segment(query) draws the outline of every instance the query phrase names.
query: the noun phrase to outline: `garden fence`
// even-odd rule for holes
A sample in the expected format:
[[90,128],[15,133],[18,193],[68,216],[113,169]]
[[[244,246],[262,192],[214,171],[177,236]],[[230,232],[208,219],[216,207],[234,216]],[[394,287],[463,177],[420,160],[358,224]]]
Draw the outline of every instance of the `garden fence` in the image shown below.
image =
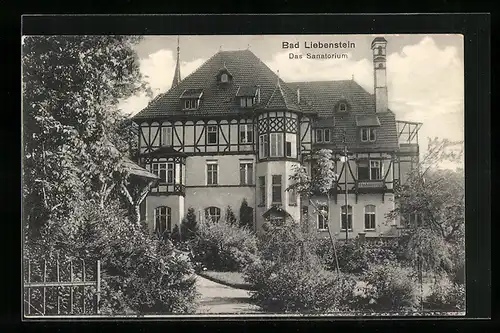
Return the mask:
[[99,308],[101,288],[101,265],[99,259],[91,265],[86,264],[85,260],[76,260],[56,261],[51,263],[46,260],[38,261],[26,260],[24,268],[24,313],[28,316],[43,316],[99,314]]

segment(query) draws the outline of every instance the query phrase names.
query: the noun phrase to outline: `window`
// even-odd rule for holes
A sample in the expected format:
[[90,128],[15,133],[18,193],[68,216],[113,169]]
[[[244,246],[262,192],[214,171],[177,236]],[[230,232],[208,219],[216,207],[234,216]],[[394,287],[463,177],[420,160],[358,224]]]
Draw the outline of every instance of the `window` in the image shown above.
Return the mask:
[[424,224],[423,223],[422,215],[418,213],[411,213],[409,216],[409,222],[411,227],[420,227]]
[[367,160],[362,160],[358,161],[358,180],[370,180],[369,161]]
[[341,229],[344,230],[346,229],[346,223],[347,225],[349,230],[352,230],[352,206],[348,206],[346,215],[346,207],[344,204],[341,209]]
[[319,143],[323,142],[323,131],[324,130],[318,129],[316,131],[316,142]]
[[380,45],[377,49],[378,53],[376,54],[380,55],[384,54],[382,52],[382,48]]
[[166,231],[170,231],[171,229],[171,207],[162,206],[160,207],[155,208],[154,213],[154,229],[156,233],[162,234]]
[[170,184],[174,183],[174,163],[152,163],[152,173],[156,174],[161,180],[163,182]]
[[241,107],[252,107],[254,103],[254,98],[252,97],[241,97],[240,99],[240,103]]
[[228,75],[224,73],[224,74],[221,75],[221,82],[225,82],[224,83],[228,82]]
[[218,132],[217,130],[217,126],[207,126],[207,144],[217,144],[217,136]]
[[292,143],[288,141],[286,143],[286,155],[287,157],[291,157],[292,155]]
[[266,187],[265,176],[260,176],[259,179],[259,186],[260,200],[259,204],[262,206],[265,206],[266,204]]
[[214,222],[218,222],[220,220],[221,214],[221,210],[217,207],[213,207],[213,206],[205,209],[205,218],[210,221]]
[[373,205],[366,205],[365,208],[364,222],[365,224],[365,230],[374,230],[376,225],[375,222],[376,221],[375,218],[376,217],[375,212],[375,206]]
[[330,142],[330,129],[317,129],[316,132],[316,142],[319,143],[326,142]]
[[268,138],[267,134],[263,134],[259,136],[259,152],[260,158],[264,158],[268,157],[269,153]]
[[297,194],[295,190],[294,189],[290,189],[288,192],[289,205],[292,206],[296,206],[297,204]]
[[207,163],[207,185],[217,185],[218,183],[218,165],[216,161],[210,161],[208,162]]
[[345,103],[340,103],[338,106],[338,111],[341,112],[346,112],[347,110],[347,104]]
[[197,99],[185,99],[184,102],[184,109],[189,110],[193,110],[198,108],[199,100]]
[[280,175],[272,175],[272,203],[275,204],[282,204],[282,176]]
[[382,179],[381,171],[381,164],[383,164],[379,161],[370,161],[370,179],[373,180],[378,180]]
[[240,162],[240,184],[243,185],[249,185],[253,184],[253,163],[251,162]]
[[328,206],[324,205],[318,207],[318,229],[321,230],[327,230],[328,226]]
[[364,142],[372,142],[376,141],[376,133],[375,129],[371,128],[362,128],[361,131],[361,141]]
[[283,133],[271,133],[270,136],[270,156],[273,157],[282,157],[283,155]]
[[253,125],[246,124],[244,125],[240,125],[240,144],[245,144],[252,143],[253,141]]
[[172,144],[172,127],[163,127],[162,130],[161,141],[161,145],[166,146],[171,146]]

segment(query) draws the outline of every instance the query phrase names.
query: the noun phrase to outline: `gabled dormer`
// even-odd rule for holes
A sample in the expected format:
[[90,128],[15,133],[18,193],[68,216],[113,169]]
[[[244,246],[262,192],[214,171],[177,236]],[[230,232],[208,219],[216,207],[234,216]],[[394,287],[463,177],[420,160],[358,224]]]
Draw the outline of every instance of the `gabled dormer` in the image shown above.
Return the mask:
[[227,68],[225,64],[224,65],[220,70],[219,68],[219,70],[216,77],[217,83],[223,85],[230,84],[232,81],[233,77],[232,75]]
[[342,96],[339,100],[335,105],[334,108],[334,112],[337,113],[343,114],[344,113],[348,113],[350,110],[350,105],[345,97]]
[[203,96],[203,89],[187,89],[185,90],[184,90],[180,97],[181,107],[184,110],[195,110],[199,109],[200,104],[202,96]]
[[260,87],[256,86],[240,86],[237,91],[236,94],[236,98],[239,106],[243,108],[248,108],[252,107],[256,104],[260,104]]

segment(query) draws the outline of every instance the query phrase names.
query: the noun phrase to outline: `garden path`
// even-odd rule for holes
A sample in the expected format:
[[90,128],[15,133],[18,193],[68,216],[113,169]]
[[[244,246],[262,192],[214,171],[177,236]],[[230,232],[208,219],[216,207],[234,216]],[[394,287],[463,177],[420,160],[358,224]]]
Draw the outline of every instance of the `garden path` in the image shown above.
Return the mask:
[[200,276],[196,276],[197,280],[197,289],[201,294],[201,298],[198,313],[217,314],[236,314],[259,313],[261,312],[257,306],[250,303],[250,295],[248,291],[227,286],[211,281]]

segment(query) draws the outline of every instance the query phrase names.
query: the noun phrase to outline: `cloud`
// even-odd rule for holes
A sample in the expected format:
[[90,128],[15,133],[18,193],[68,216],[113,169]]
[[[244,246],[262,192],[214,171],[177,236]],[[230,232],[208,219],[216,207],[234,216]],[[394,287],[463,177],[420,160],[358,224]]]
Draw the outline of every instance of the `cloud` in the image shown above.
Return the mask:
[[[426,145],[426,137],[440,137],[463,141],[464,86],[464,69],[455,47],[439,48],[431,37],[424,37],[419,43],[405,46],[400,52],[389,54],[387,58],[387,69],[389,106],[396,114],[398,119],[425,123],[420,132],[421,144]],[[354,76],[355,81],[368,91],[373,93],[373,70],[371,58],[371,53],[367,58],[353,61],[348,53],[348,59],[335,59],[317,60],[309,59],[289,60],[289,52],[283,52],[275,55],[267,64],[274,71],[279,70],[280,76],[286,81],[329,80],[350,79]]]
[[[153,98],[157,96],[160,93],[166,92],[170,87],[172,83],[176,61],[175,54],[170,50],[163,49],[151,54],[146,58],[140,60],[140,69],[145,79],[149,84],[153,92]],[[119,107],[125,114],[134,114],[146,107],[151,98],[144,93],[143,94],[132,96],[120,103]],[[203,64],[204,59],[198,59],[190,62],[181,62],[181,77],[184,78],[190,74]]]

